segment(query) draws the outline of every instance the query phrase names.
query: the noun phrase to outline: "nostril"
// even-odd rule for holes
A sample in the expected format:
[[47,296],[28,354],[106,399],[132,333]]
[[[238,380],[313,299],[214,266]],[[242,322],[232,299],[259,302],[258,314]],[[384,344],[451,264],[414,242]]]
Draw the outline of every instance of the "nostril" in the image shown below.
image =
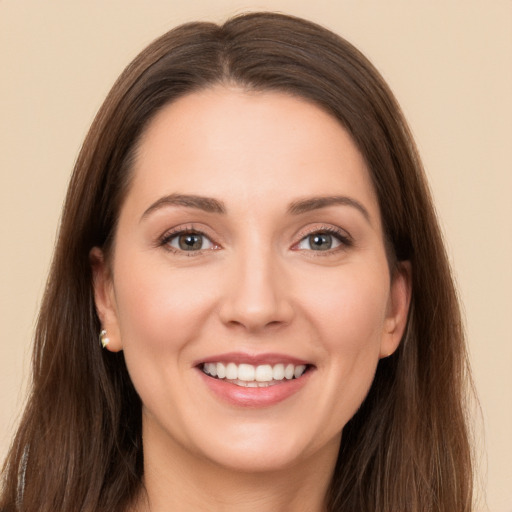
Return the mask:
[[293,317],[293,309],[291,304],[287,304],[285,300],[278,302],[274,300],[269,300],[259,304],[251,303],[247,301],[231,299],[230,302],[226,301],[221,308],[219,315],[221,320],[226,326],[235,327],[240,327],[250,331],[257,331],[263,329],[274,329],[279,328],[290,323]]
[[232,320],[225,322],[226,326],[234,328],[238,328],[246,330],[251,332],[255,332],[261,330],[273,330],[278,329],[282,327],[287,324],[287,322],[276,320],[268,321],[260,320],[253,317],[251,318],[246,318],[242,320]]

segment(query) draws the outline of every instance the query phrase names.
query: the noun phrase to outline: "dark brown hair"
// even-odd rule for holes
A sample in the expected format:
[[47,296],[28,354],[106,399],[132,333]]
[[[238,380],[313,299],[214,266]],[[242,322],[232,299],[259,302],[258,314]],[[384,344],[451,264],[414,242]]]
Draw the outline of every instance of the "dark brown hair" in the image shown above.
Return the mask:
[[233,18],[221,26],[209,23],[192,23],[180,26],[156,40],[131,63],[116,82],[93,123],[78,158],[68,190],[57,245],[35,335],[31,395],[4,468],[0,508],[5,511],[124,510],[142,486],[141,402],[130,381],[122,354],[102,351],[98,342],[99,323],[94,304],[89,253],[94,245],[108,249],[116,228],[116,220],[130,180],[130,168],[141,132],[161,107],[183,95],[218,84],[232,84],[254,91],[281,91],[310,100],[334,116],[346,128],[366,160],[379,201],[385,232],[393,259],[412,262],[412,302],[406,333],[395,355],[380,361],[371,390],[358,412],[344,428],[342,444],[328,499],[330,511],[385,512],[461,512],[471,510],[472,488],[471,458],[465,409],[467,362],[458,302],[434,210],[415,145],[395,98],[377,71],[361,53],[342,38],[317,25],[298,18],[269,13],[253,13]]

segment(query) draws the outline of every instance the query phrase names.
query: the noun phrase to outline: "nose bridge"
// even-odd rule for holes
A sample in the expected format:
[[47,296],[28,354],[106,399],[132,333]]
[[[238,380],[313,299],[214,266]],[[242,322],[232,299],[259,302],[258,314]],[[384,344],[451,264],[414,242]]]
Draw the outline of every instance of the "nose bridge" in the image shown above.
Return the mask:
[[270,244],[254,239],[249,243],[245,244],[231,259],[229,268],[230,278],[225,281],[229,282],[222,307],[222,319],[225,323],[242,325],[249,330],[257,330],[268,326],[289,323],[293,314],[293,310],[286,284],[286,274],[278,256]]

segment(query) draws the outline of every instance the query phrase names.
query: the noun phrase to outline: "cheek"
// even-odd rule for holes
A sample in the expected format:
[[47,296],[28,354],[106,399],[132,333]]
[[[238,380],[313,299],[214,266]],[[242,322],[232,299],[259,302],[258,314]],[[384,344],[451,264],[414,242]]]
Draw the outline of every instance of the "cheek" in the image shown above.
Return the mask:
[[190,341],[198,338],[203,325],[200,319],[206,315],[211,308],[211,298],[215,284],[209,279],[203,278],[202,273],[188,270],[170,269],[165,265],[157,264],[149,266],[142,258],[134,258],[125,264],[119,262],[116,275],[116,301],[120,331],[124,350],[141,352],[145,351],[158,356],[170,351],[174,352]]
[[141,257],[117,262],[115,280],[118,321],[125,360],[132,381],[144,405],[145,414],[157,419],[158,423],[163,417],[162,410],[170,410],[173,418],[173,431],[187,431],[181,423],[181,417],[176,411],[184,411],[193,407],[182,397],[193,396],[194,390],[182,373],[191,367],[190,351],[203,336],[202,332],[206,329],[212,306],[212,299],[215,283],[199,272],[170,269],[167,263],[148,264],[148,260]]
[[389,285],[386,272],[368,272],[366,268],[359,272],[355,268],[346,271],[342,269],[322,282],[311,283],[316,289],[316,293],[302,294],[304,298],[302,305],[308,316],[310,323],[323,333],[321,337],[327,351],[334,357],[340,354],[344,356],[355,356],[366,349],[378,350],[384,326],[389,295]]
[[325,356],[322,360],[320,369],[323,374],[325,394],[317,398],[322,410],[330,411],[324,422],[325,428],[338,433],[356,412],[365,398],[373,381],[379,359],[389,294],[389,283],[386,278],[386,271],[380,273],[356,272],[352,270],[346,274],[342,272],[325,283],[322,298],[312,298],[305,308],[308,312],[310,323],[314,324],[318,335],[317,339]]

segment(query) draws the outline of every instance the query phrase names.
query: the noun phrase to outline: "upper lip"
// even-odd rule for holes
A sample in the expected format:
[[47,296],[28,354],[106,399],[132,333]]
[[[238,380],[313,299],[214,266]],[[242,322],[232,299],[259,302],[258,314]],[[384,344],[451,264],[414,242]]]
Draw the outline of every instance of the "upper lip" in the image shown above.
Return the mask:
[[205,363],[211,363],[222,362],[240,364],[248,364],[256,366],[265,364],[272,365],[281,363],[284,364],[305,365],[311,365],[311,362],[299,358],[284,354],[274,353],[252,354],[239,352],[231,352],[209,356],[196,362],[193,366],[198,366]]

